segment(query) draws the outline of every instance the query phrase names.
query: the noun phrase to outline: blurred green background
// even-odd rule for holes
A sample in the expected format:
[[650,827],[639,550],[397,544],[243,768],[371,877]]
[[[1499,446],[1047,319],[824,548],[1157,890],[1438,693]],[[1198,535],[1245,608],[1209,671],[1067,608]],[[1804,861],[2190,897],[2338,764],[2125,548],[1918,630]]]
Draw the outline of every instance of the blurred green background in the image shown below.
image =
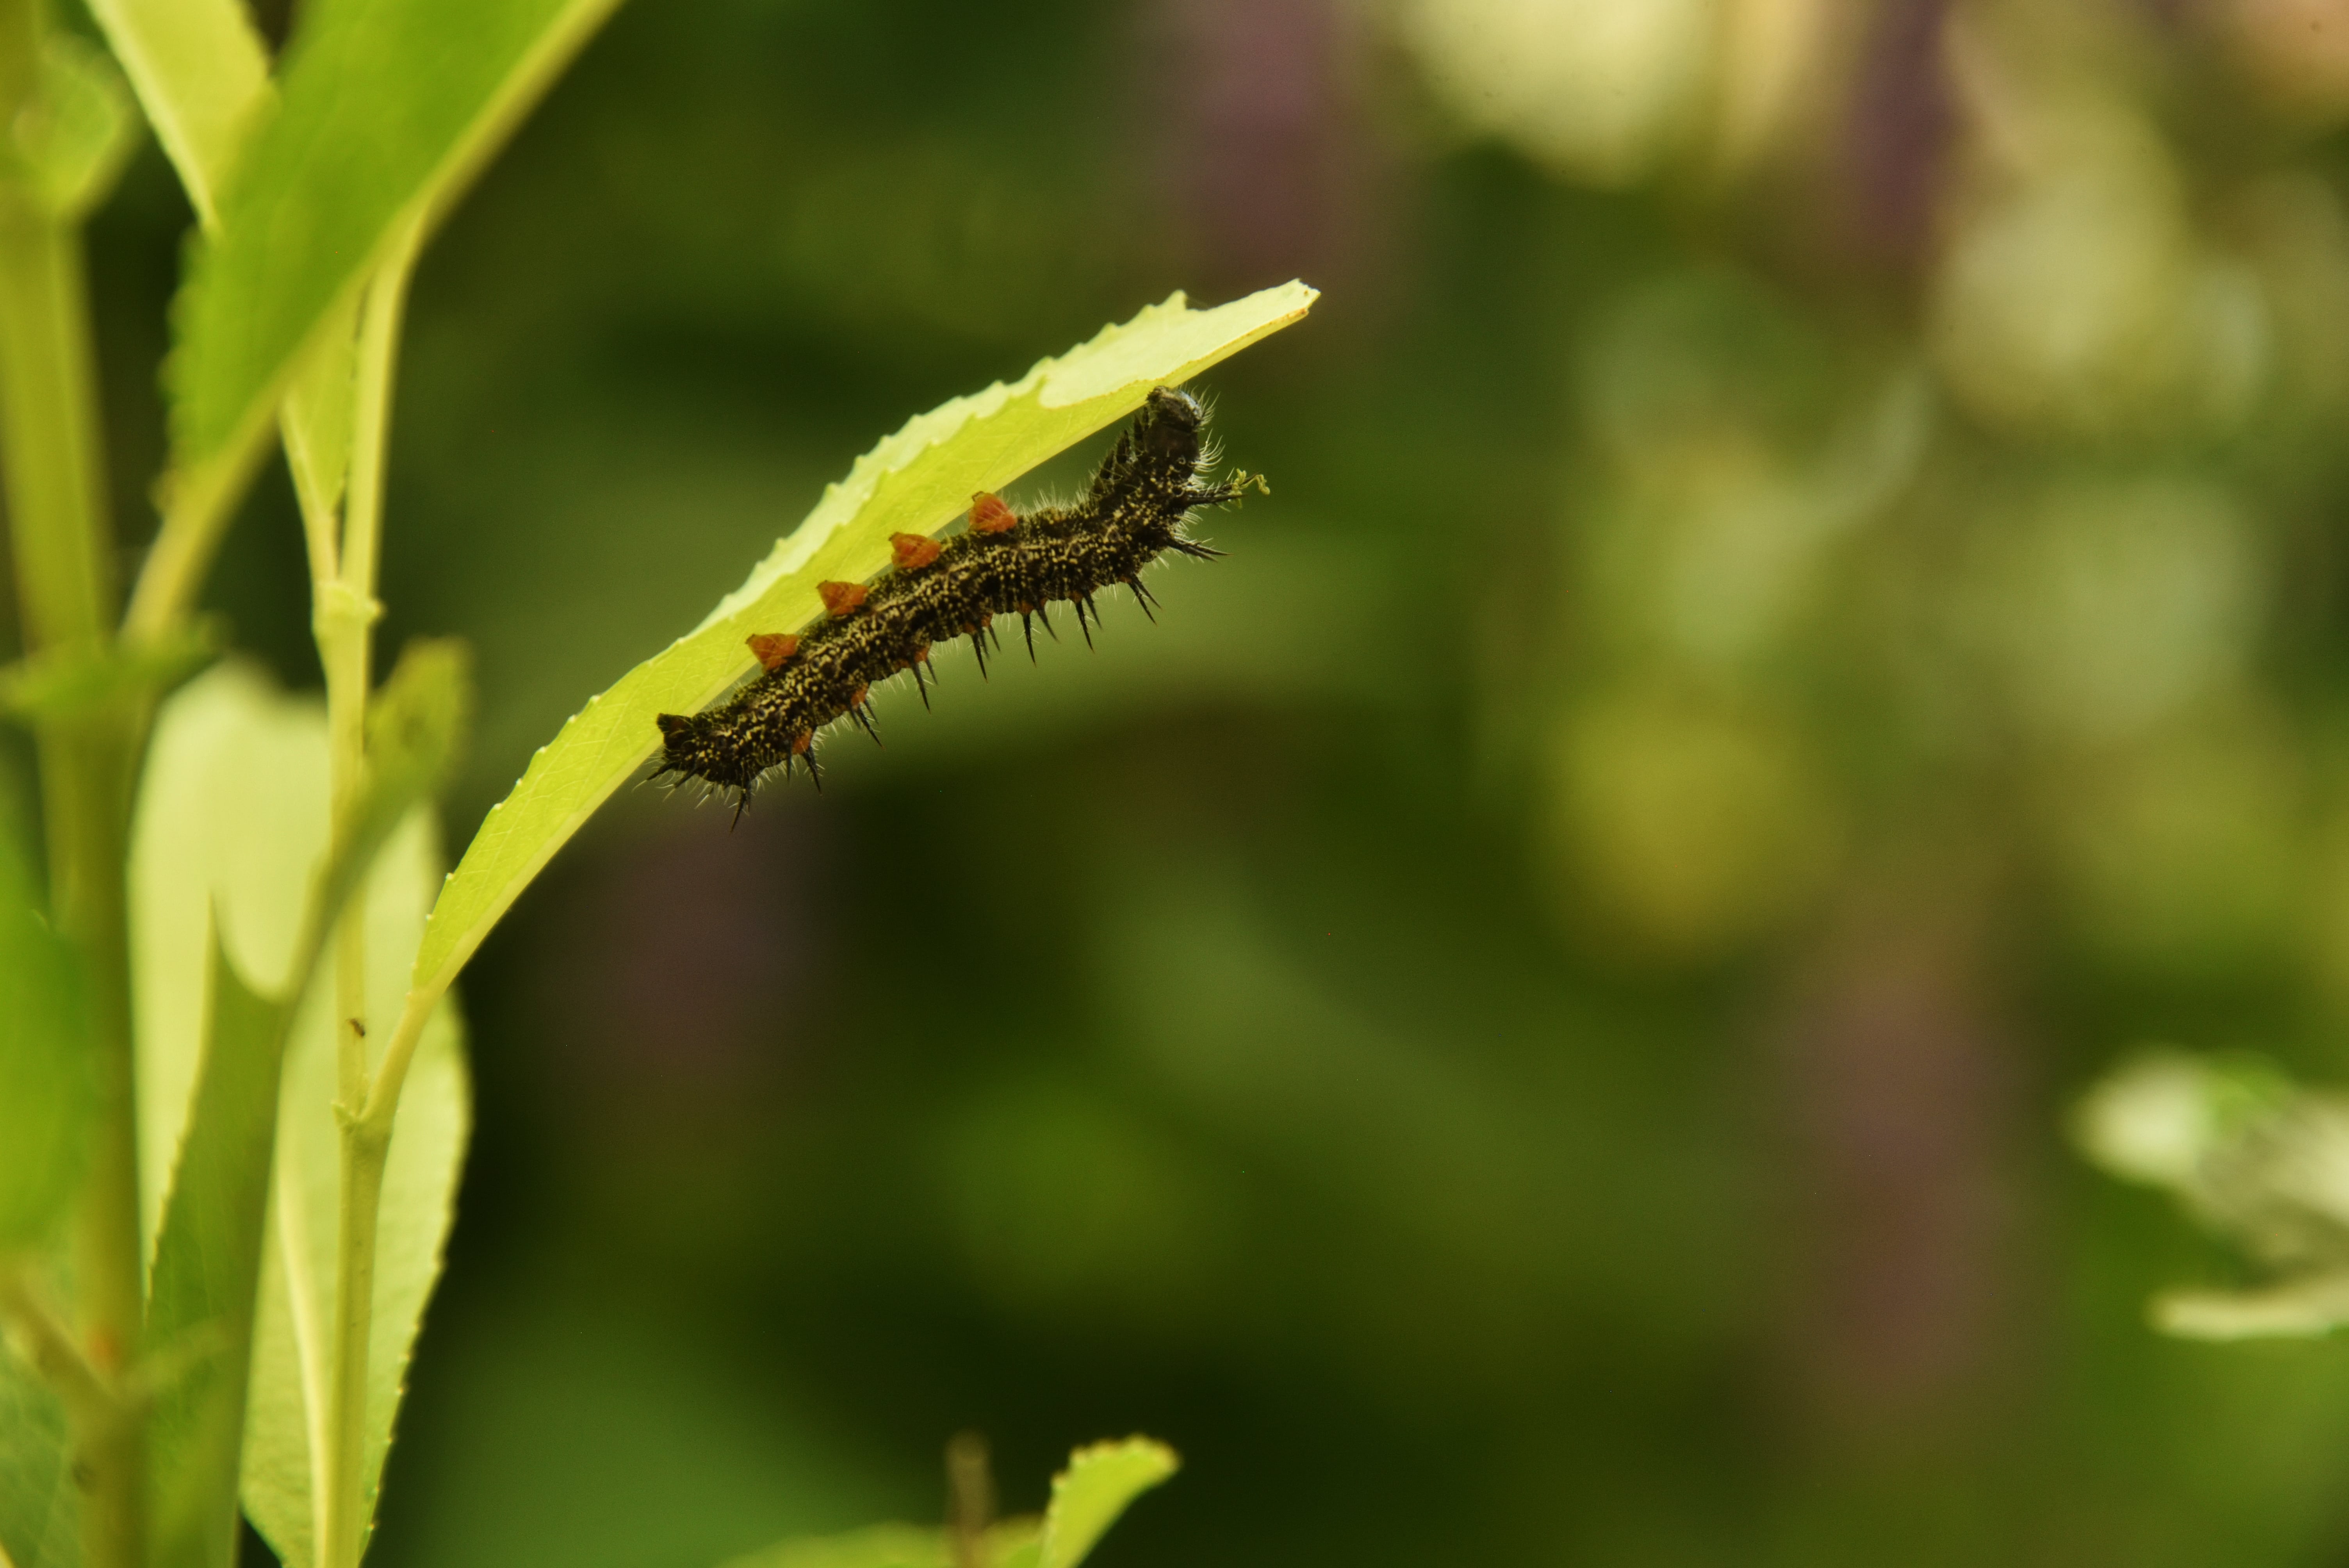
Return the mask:
[[[1099,649],[946,670],[936,714],[886,694],[884,749],[835,740],[826,791],[771,790],[742,822],[648,789],[616,800],[524,899],[466,978],[482,1104],[449,1274],[427,1324],[374,1562],[697,1568],[787,1533],[939,1514],[946,1436],[988,1432],[1009,1503],[1032,1507],[1071,1443],[1141,1429],[1174,1441],[1189,1464],[1104,1544],[1102,1563],[2292,1564],[2349,1562],[2349,1346],[2181,1345],[2143,1326],[2149,1290],[2227,1269],[2157,1200],[2092,1175],[2065,1147],[2064,1108],[2138,1040],[2261,1048],[2318,1080],[2349,1076],[2349,6],[2333,0],[638,0],[597,40],[436,242],[419,278],[398,397],[386,546],[387,637],[456,632],[480,650],[481,725],[449,817],[459,843],[568,712],[698,619],[875,437],[1181,287],[1211,303],[1297,274],[1328,291],[1312,318],[1213,377],[1229,461],[1270,473],[1276,496],[1206,523],[1229,560],[1163,572],[1161,624],[1113,607]],[[189,214],[151,146],[91,236],[123,538],[150,534],[162,320]],[[289,684],[316,685],[298,531],[283,474],[267,475],[231,542],[212,600]],[[1024,493],[1081,478],[1081,450]]]

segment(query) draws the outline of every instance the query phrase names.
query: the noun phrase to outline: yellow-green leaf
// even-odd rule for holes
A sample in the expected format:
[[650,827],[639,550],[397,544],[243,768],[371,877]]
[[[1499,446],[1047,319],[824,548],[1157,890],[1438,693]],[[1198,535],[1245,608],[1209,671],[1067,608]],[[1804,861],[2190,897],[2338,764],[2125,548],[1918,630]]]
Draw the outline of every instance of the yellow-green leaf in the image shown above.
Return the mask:
[[657,713],[698,711],[740,681],[754,665],[743,640],[750,633],[794,629],[819,612],[814,584],[824,579],[863,581],[887,563],[891,532],[935,532],[968,508],[973,491],[998,490],[1042,461],[1133,411],[1154,387],[1181,383],[1306,315],[1318,292],[1294,281],[1211,310],[1192,310],[1179,294],[1061,357],[1040,362],[1018,382],[957,399],[912,420],[857,461],[845,480],[828,488],[815,509],[698,626],[595,696],[533,758],[523,779],[483,823],[436,905],[418,960],[415,986],[423,996],[450,983],[491,928],[564,841],[655,750]]
[[1102,1441],[1073,1452],[1067,1469],[1055,1478],[1040,1541],[1039,1568],[1075,1568],[1138,1494],[1166,1480],[1180,1466],[1174,1449],[1151,1439],[1137,1436],[1117,1441]]
[[91,10],[178,173],[203,227],[214,227],[222,190],[251,130],[270,102],[267,57],[240,0],[88,0]]
[[[169,1192],[202,1043],[205,950],[215,924],[230,959],[262,989],[285,987],[309,897],[321,880],[330,843],[325,715],[315,701],[285,697],[248,666],[228,664],[200,676],[162,705],[135,821],[131,884],[143,1204],[150,1226]],[[316,986],[293,1018],[285,1055],[241,1465],[243,1505],[287,1563],[305,1568],[312,1532],[308,1438],[321,1400],[336,1222],[335,1035],[330,986]],[[392,1142],[380,1213],[364,1465],[371,1491],[384,1461],[421,1311],[438,1274],[468,1122],[468,1095],[456,1010],[444,999],[421,1037]],[[379,853],[365,892],[369,1017],[396,1016],[441,865],[428,809],[411,808]],[[429,775],[440,745],[438,678],[406,686],[379,707],[375,737],[388,749],[399,734],[421,740],[386,763]],[[369,1037],[374,1050],[389,1030],[379,1026]]]
[[[337,1138],[331,1105],[336,1087],[333,1021],[326,995],[318,995],[298,1019],[285,1061],[274,1200],[263,1272],[243,1461],[243,1494],[246,1511],[288,1568],[308,1568],[315,1562],[311,1436],[323,1420],[327,1373],[323,1326],[331,1321],[336,1218]],[[410,1355],[440,1268],[470,1123],[470,1095],[458,1010],[445,998],[423,1034],[401,1097],[379,1211],[364,1466],[366,1494],[373,1500],[391,1439]],[[367,891],[369,1016],[387,1020],[396,1016],[422,925],[445,865],[427,814],[412,812],[377,860]],[[379,1026],[369,1033],[372,1048],[388,1030]]]

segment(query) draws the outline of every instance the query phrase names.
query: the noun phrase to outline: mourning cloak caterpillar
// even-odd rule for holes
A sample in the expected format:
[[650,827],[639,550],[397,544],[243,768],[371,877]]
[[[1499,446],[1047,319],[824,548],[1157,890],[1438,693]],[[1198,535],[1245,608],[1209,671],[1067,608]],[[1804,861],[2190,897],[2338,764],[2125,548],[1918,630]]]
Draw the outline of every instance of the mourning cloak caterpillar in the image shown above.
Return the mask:
[[1206,559],[1222,553],[1187,536],[1185,526],[1196,508],[1236,501],[1249,484],[1266,490],[1262,478],[1240,472],[1221,482],[1206,477],[1216,459],[1204,437],[1206,410],[1185,391],[1160,387],[1096,470],[1081,500],[1018,514],[992,494],[975,495],[967,530],[940,540],[908,532],[892,535],[894,566],[868,584],[826,582],[818,586],[825,614],[799,634],[756,634],[746,640],[766,672],[727,703],[695,716],[658,715],[666,751],[653,778],[698,779],[736,796],[738,816],[756,781],[771,769],[802,764],[820,788],[814,747],[820,731],[843,717],[873,734],[870,688],[898,672],[911,670],[926,707],[929,650],[934,643],[967,635],[984,676],[995,616],[1019,614],[1032,660],[1034,621],[1051,630],[1049,604],[1070,600],[1090,646],[1097,595],[1114,583],[1126,586],[1147,614],[1153,602],[1140,574],[1166,551]]

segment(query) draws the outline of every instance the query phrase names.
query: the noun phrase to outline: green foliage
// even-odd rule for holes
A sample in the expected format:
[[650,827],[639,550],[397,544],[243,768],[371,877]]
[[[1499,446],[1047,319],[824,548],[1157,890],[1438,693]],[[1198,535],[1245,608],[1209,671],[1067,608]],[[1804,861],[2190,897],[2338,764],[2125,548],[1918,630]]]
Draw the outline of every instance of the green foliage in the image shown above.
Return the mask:
[[731,1562],[725,1568],[1076,1568],[1139,1494],[1168,1480],[1179,1467],[1179,1458],[1166,1445],[1139,1436],[1095,1443],[1073,1451],[1067,1468],[1054,1477],[1050,1502],[1042,1519],[1024,1518],[999,1522],[965,1550],[950,1530],[887,1523],[832,1536],[789,1541]]
[[[237,0],[91,0],[113,61],[21,11],[0,50],[29,38],[43,53],[7,150],[41,222],[37,261],[78,255],[71,231],[110,188],[138,129],[133,90],[188,191],[202,232],[175,307],[166,518],[114,641],[110,582],[96,565],[97,484],[83,482],[16,541],[29,624],[70,629],[0,676],[0,707],[39,725],[45,752],[77,724],[106,732],[44,779],[78,793],[67,886],[128,889],[67,929],[111,959],[104,1010],[84,1006],[83,958],[44,923],[19,860],[0,855],[0,1314],[22,1355],[0,1359],[0,1565],[118,1568],[231,1568],[240,1503],[290,1568],[357,1568],[424,1309],[440,1269],[471,1112],[459,1024],[446,990],[467,957],[548,856],[650,751],[654,712],[701,706],[748,670],[743,634],[808,619],[818,577],[873,575],[893,531],[939,529],[968,503],[1130,412],[1153,387],[1185,379],[1306,314],[1314,292],[1294,284],[1208,312],[1175,298],[1021,379],[941,407],[881,444],[703,624],[596,699],[542,755],[445,884],[430,813],[471,713],[470,658],[454,642],[412,644],[379,693],[367,692],[388,412],[404,288],[426,234],[617,0],[314,0],[278,75]],[[214,656],[215,629],[189,614],[219,533],[277,418],[306,528],[327,707],[287,700],[239,664],[160,696]],[[1009,1568],[1072,1568],[1136,1491],[1172,1472],[1172,1454],[1139,1440],[1079,1453],[1042,1522],[1008,1522],[954,1549]],[[0,301],[64,351],[11,400],[47,416],[9,430],[13,467],[31,452],[98,450],[72,370],[78,294],[51,267],[39,287],[0,277]],[[113,1279],[107,1324],[81,1313],[84,1256],[52,1244],[80,1181],[86,1144],[113,1158],[88,1216]],[[100,1015],[137,1109],[94,1094]],[[843,1561],[895,1550],[884,1530]],[[22,571],[28,541],[55,570]]]
[[234,1563],[236,1476],[263,1233],[278,1112],[278,1088],[288,1004],[255,994],[226,958],[215,932],[211,949],[204,1048],[189,1115],[189,1135],[180,1153],[157,1243],[146,1323],[150,1344],[189,1357],[191,1365],[163,1391],[150,1426],[152,1561],[168,1568],[227,1568]]
[[[332,1309],[337,1192],[332,1018],[316,1004],[289,1049],[274,1195],[275,1207],[263,1273],[242,1472],[244,1509],[288,1568],[310,1568],[317,1561],[311,1433],[321,1427],[327,1401],[322,1346],[296,1326],[324,1324]],[[385,1176],[377,1246],[363,1468],[370,1519],[428,1300],[439,1278],[471,1121],[471,1092],[457,1009],[444,998],[428,1026],[407,1085]],[[371,881],[368,922],[370,1012],[391,1017],[443,864],[426,818],[419,814],[393,840]]]
[[258,113],[264,112],[270,98],[267,59],[240,0],[89,0],[89,8],[101,26],[205,229],[216,224],[222,190]]
[[[141,802],[131,869],[140,1006],[141,1103],[154,1113],[144,1165],[150,1204],[160,1202],[200,1045],[183,1022],[202,1001],[200,943],[215,920],[231,955],[274,987],[287,985],[329,848],[326,730],[316,703],[283,698],[246,667],[230,664],[175,695],[160,717]],[[278,1109],[271,1212],[262,1254],[242,1469],[245,1507],[286,1563],[305,1568],[315,1560],[310,1436],[323,1417],[326,1384],[318,1326],[330,1317],[337,1205],[335,1022],[327,996],[313,994],[291,1020]],[[419,1047],[386,1175],[377,1262],[367,1429],[368,1490],[381,1470],[424,1303],[439,1273],[469,1117],[469,1096],[455,1007],[443,1003]],[[408,802],[377,860],[366,895],[370,1016],[394,1016],[440,875],[440,852],[415,789],[446,761],[462,666],[453,651],[427,645],[408,657],[378,703],[378,790],[387,802]]]
[[17,1568],[77,1568],[81,1560],[78,1541],[76,1495],[70,1478],[67,1422],[61,1400],[26,1357],[0,1353],[0,1559]]
[[143,1229],[152,1243],[181,1144],[202,1052],[210,946],[215,928],[228,964],[264,993],[282,993],[290,981],[308,900],[329,836],[324,723],[315,703],[283,697],[250,665],[231,662],[202,676],[167,700],[159,714],[140,791],[131,840],[129,885]]
[[76,223],[110,192],[123,163],[137,142],[139,123],[119,71],[105,55],[68,35],[53,35],[47,39],[41,65],[38,99],[16,126],[14,153],[22,162],[33,195],[56,221]]
[[438,217],[561,70],[617,0],[322,0],[305,12],[302,32],[281,79],[282,104],[239,163],[238,177],[221,204],[221,240],[199,262],[178,315],[181,335],[173,375],[175,441],[183,465],[212,459],[258,433],[321,323],[350,299],[406,225]]
[[2349,1098],[2300,1088],[2271,1065],[2256,1059],[2199,1057],[2170,1050],[2147,1051],[2108,1075],[2085,1097],[2075,1117],[2075,1132],[2085,1153],[2116,1176],[2168,1190],[2204,1226],[2238,1245],[2260,1264],[2268,1279],[2249,1289],[2170,1289],[2156,1297],[2150,1312],[2155,1326],[2183,1337],[2219,1339],[2315,1336],[2349,1324]]
[[134,645],[72,646],[50,649],[0,669],[0,712],[26,720],[82,718],[143,694],[168,689],[216,657],[220,627],[211,620],[199,620],[160,638]]
[[[215,930],[209,979],[210,1026],[158,1241],[147,1329],[158,1347],[202,1336],[202,1357],[167,1393],[150,1429],[158,1561],[171,1565],[232,1563],[250,1356],[264,1246],[264,1223],[277,1143],[282,1068],[297,1007],[331,926],[389,838],[426,799],[445,772],[467,702],[467,663],[460,648],[425,643],[409,651],[370,714],[369,777],[314,878],[287,879],[272,889],[281,909],[298,909],[295,946],[284,989],[274,999],[254,994],[224,956]],[[438,1153],[410,1193],[419,1212],[394,1211],[393,1224],[415,1230],[421,1245],[406,1247],[400,1261],[414,1265],[385,1280],[408,1325],[408,1336],[388,1337],[392,1389],[380,1422],[387,1431],[413,1319],[437,1267],[454,1165],[445,1096],[418,1144]],[[283,831],[280,824],[238,820],[248,808],[235,792],[213,791],[212,820],[190,824],[192,831],[229,845]],[[279,1177],[305,1190],[280,1200],[281,1227],[297,1222],[316,1202],[316,1161],[295,1161]],[[289,1234],[278,1273],[305,1282],[316,1273],[308,1235]],[[288,1363],[281,1339],[265,1379],[298,1387],[303,1368]],[[295,1102],[294,1114],[331,1129],[328,1102]],[[281,1518],[280,1530],[298,1539],[299,1520]],[[232,706],[220,710],[231,725],[242,717]]]
[[892,531],[935,532],[968,506],[973,492],[996,490],[1062,449],[1135,409],[1153,387],[1184,381],[1305,315],[1318,292],[1294,281],[1208,311],[1191,311],[1180,294],[1057,358],[1041,361],[1018,382],[953,400],[914,419],[857,460],[845,480],[828,487],[814,511],[692,632],[635,668],[569,720],[483,824],[435,907],[414,977],[425,995],[449,983],[514,899],[595,809],[640,769],[657,748],[656,714],[698,711],[754,667],[743,638],[754,633],[797,629],[818,613],[817,582],[865,580],[886,564]]
[[411,643],[367,713],[367,779],[351,811],[335,825],[333,853],[321,878],[316,907],[323,926],[334,918],[398,825],[439,789],[453,762],[471,706],[470,655],[461,643],[444,639]]
[[1055,1477],[1040,1539],[1039,1568],[1074,1568],[1137,1496],[1172,1477],[1180,1463],[1171,1448],[1146,1438],[1135,1437],[1119,1441],[1103,1441],[1075,1451],[1067,1469]]
[[39,913],[36,892],[18,847],[0,833],[0,1267],[12,1253],[34,1248],[50,1235],[82,1172],[86,1145],[95,1108],[88,1018],[78,960]]

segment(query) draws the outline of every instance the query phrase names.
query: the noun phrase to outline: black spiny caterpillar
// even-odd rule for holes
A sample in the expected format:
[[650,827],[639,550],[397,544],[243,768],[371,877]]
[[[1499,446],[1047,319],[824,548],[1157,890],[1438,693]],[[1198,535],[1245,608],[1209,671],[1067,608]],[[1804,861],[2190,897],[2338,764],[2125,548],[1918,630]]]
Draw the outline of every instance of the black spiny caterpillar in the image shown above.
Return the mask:
[[1128,587],[1147,613],[1152,601],[1140,574],[1168,550],[1206,559],[1221,553],[1187,536],[1185,526],[1195,508],[1235,501],[1249,484],[1265,490],[1263,479],[1240,472],[1221,482],[1206,478],[1216,456],[1204,438],[1206,409],[1185,391],[1160,387],[1096,470],[1081,500],[1019,515],[991,494],[975,496],[968,530],[941,540],[905,532],[891,536],[895,565],[868,585],[827,582],[818,586],[826,614],[800,634],[760,634],[747,640],[767,672],[724,705],[695,716],[659,715],[666,749],[655,779],[676,775],[735,791],[738,810],[766,771],[802,761],[821,786],[813,747],[822,729],[844,716],[871,733],[870,687],[900,671],[911,670],[927,705],[926,666],[932,644],[968,635],[984,676],[993,618],[1018,613],[1033,658],[1033,619],[1050,629],[1049,604],[1070,600],[1090,645],[1095,595],[1115,583]]

